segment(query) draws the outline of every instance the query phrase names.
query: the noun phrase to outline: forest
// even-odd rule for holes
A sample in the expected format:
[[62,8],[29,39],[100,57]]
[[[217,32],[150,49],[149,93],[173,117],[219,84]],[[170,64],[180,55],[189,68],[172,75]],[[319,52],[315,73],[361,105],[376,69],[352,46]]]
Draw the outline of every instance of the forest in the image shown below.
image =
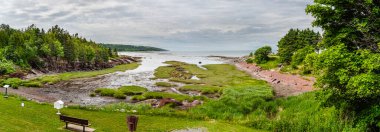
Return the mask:
[[8,25],[2,24],[0,27],[0,75],[13,73],[17,71],[26,71],[32,68],[47,72],[50,71],[59,72],[77,70],[89,70],[107,68],[112,66],[108,62],[110,58],[116,57],[119,55],[110,48],[105,47],[85,38],[81,37],[77,34],[71,34],[57,25],[52,27],[46,31],[43,29],[37,28],[34,24],[24,29],[16,29],[12,28]]

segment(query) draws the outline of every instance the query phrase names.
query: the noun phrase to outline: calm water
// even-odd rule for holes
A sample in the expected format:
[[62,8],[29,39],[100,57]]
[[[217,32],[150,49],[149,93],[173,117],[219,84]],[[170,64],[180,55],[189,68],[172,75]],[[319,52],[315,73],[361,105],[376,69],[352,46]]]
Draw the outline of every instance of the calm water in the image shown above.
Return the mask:
[[[104,87],[113,88],[117,88],[121,86],[135,85],[145,87],[152,91],[159,89],[154,83],[161,81],[168,81],[164,79],[151,80],[154,76],[154,71],[157,67],[168,65],[163,62],[168,61],[179,61],[188,63],[193,64],[198,64],[198,66],[202,68],[202,65],[211,64],[219,64],[226,63],[226,60],[216,57],[206,57],[209,56],[219,56],[236,57],[243,56],[249,54],[249,51],[229,51],[207,52],[201,51],[203,52],[121,52],[118,54],[138,57],[142,57],[142,61],[140,66],[136,69],[123,72],[119,72],[109,75],[107,83],[104,84]],[[199,61],[201,63],[199,66]]]
[[250,54],[249,53],[249,51],[190,51],[167,51],[163,52],[121,52],[118,54],[125,55],[126,55],[138,57],[142,57],[142,61],[141,66],[134,70],[127,72],[137,72],[154,71],[157,67],[167,65],[162,62],[169,61],[179,61],[188,63],[193,64],[199,64],[200,61],[202,65],[209,64],[220,64],[226,62],[220,58],[210,57],[207,56],[218,56],[235,57],[239,57]]

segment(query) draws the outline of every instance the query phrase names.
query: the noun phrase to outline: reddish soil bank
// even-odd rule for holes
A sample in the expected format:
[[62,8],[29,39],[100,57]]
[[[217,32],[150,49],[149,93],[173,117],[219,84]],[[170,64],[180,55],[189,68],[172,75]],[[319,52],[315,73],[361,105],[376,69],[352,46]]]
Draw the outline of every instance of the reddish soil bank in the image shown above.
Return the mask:
[[245,62],[238,62],[234,63],[237,68],[246,72],[253,76],[255,78],[267,81],[268,82],[273,86],[274,90],[275,93],[277,97],[284,97],[296,95],[314,90],[313,85],[315,81],[315,78],[311,77],[303,77],[299,75],[295,75],[280,73],[278,71],[266,70],[261,69],[260,67],[255,64],[249,64]]

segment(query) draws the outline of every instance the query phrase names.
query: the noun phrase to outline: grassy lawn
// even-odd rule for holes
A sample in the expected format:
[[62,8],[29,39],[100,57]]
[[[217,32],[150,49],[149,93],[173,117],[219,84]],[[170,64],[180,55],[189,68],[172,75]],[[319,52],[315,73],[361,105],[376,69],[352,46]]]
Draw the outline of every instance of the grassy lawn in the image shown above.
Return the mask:
[[126,64],[118,65],[114,67],[106,69],[93,71],[84,71],[70,72],[60,73],[52,75],[47,75],[34,79],[23,82],[24,85],[28,87],[42,86],[42,84],[47,84],[45,83],[52,84],[56,83],[60,81],[64,81],[73,79],[84,78],[95,77],[95,76],[107,74],[112,73],[119,71],[123,71],[135,69],[139,66],[139,63],[132,63],[130,64]]
[[[55,113],[57,112],[52,105],[46,104],[39,104],[29,101],[24,101],[25,107],[20,106],[22,99],[15,97],[11,97],[7,99],[0,95],[0,116],[1,114],[0,123],[0,131],[5,132],[18,132],[41,131],[66,131],[62,128],[65,123],[60,122],[58,117]],[[171,117],[157,116],[151,116],[139,115],[138,131],[150,131],[155,132],[166,131],[189,128],[206,128],[212,132],[228,131],[233,132],[238,132],[242,131],[247,132],[256,130],[237,125],[234,125],[218,121],[205,121]],[[127,131],[126,120],[126,113],[119,112],[97,111],[91,111],[79,109],[67,108],[62,109],[63,114],[89,120],[93,128],[98,129],[95,131],[106,132],[123,132]]]

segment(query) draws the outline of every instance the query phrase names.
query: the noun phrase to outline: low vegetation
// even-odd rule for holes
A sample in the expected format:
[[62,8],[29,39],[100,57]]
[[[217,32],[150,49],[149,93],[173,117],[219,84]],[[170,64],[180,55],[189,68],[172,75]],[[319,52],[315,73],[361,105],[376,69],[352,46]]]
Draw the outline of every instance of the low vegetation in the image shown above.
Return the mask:
[[128,96],[136,95],[140,95],[148,91],[146,88],[138,86],[123,86],[121,87],[116,89],[106,88],[100,88],[96,89],[94,95],[92,92],[90,96],[94,97],[97,94],[101,96],[105,96],[114,97],[120,99],[124,99]]
[[139,100],[154,99],[158,99],[169,98],[174,99],[178,101],[183,101],[188,100],[186,101],[201,100],[205,100],[208,98],[204,96],[191,96],[183,94],[170,93],[164,92],[145,92],[144,94],[135,96],[132,97],[133,100]]
[[165,82],[156,82],[155,84],[156,86],[165,87],[173,87],[178,86],[176,84]]
[[187,86],[180,87],[179,90],[182,91],[193,91],[200,92],[202,94],[212,94],[217,93],[221,94],[223,90],[223,88],[221,87],[212,86],[202,85],[185,85]]

